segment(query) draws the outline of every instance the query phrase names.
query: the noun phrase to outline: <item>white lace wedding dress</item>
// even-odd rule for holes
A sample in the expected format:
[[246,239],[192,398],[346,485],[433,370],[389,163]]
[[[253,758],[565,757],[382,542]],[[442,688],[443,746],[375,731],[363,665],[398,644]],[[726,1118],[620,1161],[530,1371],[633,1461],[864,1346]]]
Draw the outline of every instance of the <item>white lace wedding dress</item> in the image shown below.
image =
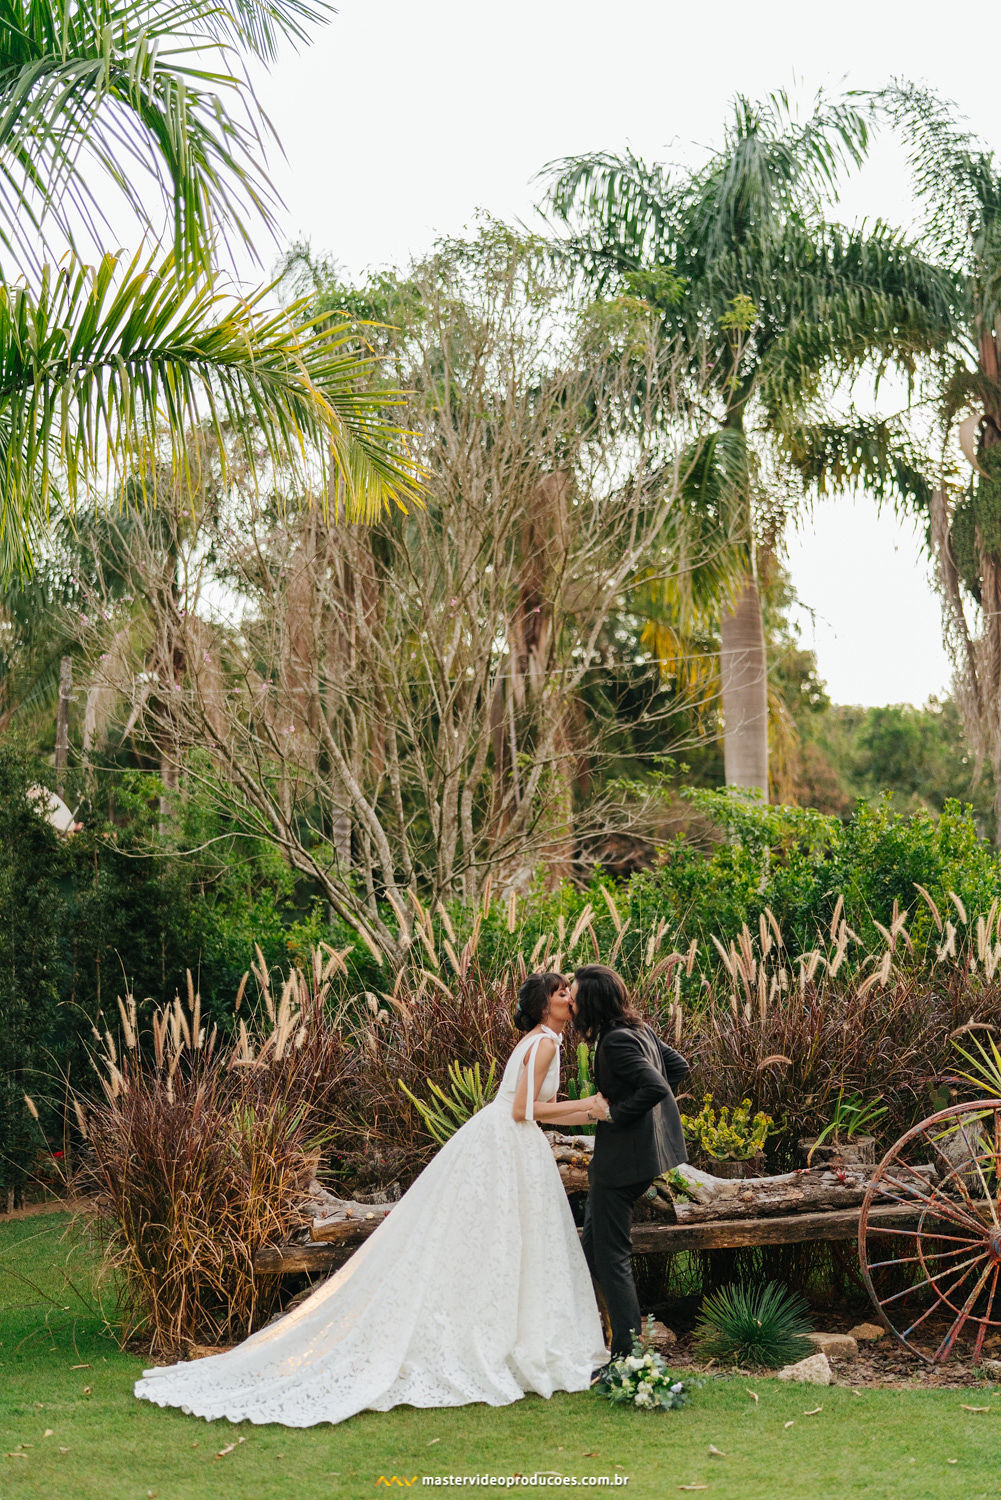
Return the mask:
[[[343,1420],[364,1409],[387,1410],[397,1404],[440,1408],[480,1402],[500,1407],[525,1395],[587,1389],[592,1370],[607,1359],[592,1285],[556,1164],[544,1134],[532,1118],[516,1123],[511,1107],[524,1063],[532,1070],[541,1033],[522,1038],[511,1053],[496,1097],[456,1132],[370,1237],[340,1270],[287,1315],[223,1354],[146,1371],[134,1388],[138,1397],[199,1416],[300,1427]],[[552,1100],[559,1084],[559,1048],[537,1097]]]

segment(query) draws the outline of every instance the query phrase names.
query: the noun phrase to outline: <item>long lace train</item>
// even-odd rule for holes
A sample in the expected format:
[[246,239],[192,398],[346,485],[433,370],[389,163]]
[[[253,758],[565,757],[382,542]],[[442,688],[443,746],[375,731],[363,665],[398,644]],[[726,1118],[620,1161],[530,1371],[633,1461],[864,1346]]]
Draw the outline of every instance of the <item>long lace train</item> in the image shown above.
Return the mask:
[[[522,1067],[536,1037],[515,1046],[496,1097],[450,1139],[378,1228],[343,1267],[294,1310],[232,1350],[199,1360],[146,1371],[135,1387],[136,1396],[200,1416],[299,1427],[342,1420],[364,1409],[385,1410],[399,1404],[438,1408],[476,1402],[506,1405],[530,1391],[547,1397],[555,1390],[587,1389],[592,1369],[607,1358],[592,1287],[561,1180],[548,1143],[536,1123],[512,1119],[511,1104]],[[558,1079],[558,1054],[538,1097],[552,1098]]]

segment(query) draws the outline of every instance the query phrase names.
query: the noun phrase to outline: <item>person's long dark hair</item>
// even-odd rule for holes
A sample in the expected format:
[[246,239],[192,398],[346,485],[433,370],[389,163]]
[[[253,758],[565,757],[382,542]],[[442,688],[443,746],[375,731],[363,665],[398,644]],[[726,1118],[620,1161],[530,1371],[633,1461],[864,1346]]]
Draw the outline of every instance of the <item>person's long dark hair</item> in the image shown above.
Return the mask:
[[630,1004],[626,987],[620,975],[610,968],[599,964],[590,964],[577,969],[574,977],[577,985],[574,1020],[575,1030],[589,1043],[594,1044],[603,1033],[614,1027],[640,1028],[645,1022]]
[[564,976],[556,972],[548,971],[530,974],[519,989],[517,1004],[513,1017],[514,1024],[519,1031],[529,1031],[539,1024],[548,1008],[550,998],[565,982]]

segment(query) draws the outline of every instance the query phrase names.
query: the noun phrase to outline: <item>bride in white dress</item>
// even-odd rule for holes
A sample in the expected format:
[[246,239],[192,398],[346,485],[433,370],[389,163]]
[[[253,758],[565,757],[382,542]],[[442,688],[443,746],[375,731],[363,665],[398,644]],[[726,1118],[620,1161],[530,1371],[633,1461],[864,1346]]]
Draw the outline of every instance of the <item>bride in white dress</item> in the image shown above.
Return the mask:
[[607,1357],[592,1284],[554,1157],[538,1122],[574,1125],[608,1115],[602,1096],[556,1103],[560,1042],[572,1006],[567,982],[559,974],[534,974],[522,985],[514,1023],[526,1033],[511,1052],[496,1097],[455,1133],[360,1249],[341,1268],[290,1313],[225,1353],[144,1372],[134,1389],[138,1397],[203,1417],[300,1427],[339,1422],[364,1409],[386,1410],[394,1406],[442,1407],[481,1402],[500,1407],[533,1392],[548,1398],[555,1390],[582,1391]]

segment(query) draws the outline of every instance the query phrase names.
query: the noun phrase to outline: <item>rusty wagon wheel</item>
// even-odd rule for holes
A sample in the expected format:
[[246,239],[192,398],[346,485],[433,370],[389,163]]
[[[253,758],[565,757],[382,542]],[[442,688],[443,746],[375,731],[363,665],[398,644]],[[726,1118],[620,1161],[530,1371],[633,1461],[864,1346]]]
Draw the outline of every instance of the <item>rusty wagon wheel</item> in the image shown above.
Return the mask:
[[1001,1267],[1001,1098],[953,1106],[929,1117],[904,1135],[879,1163],[862,1205],[858,1241],[862,1275],[882,1324],[910,1351],[929,1363],[942,1362],[961,1347],[976,1361],[991,1330],[1001,1331],[1001,1297],[997,1297]]

